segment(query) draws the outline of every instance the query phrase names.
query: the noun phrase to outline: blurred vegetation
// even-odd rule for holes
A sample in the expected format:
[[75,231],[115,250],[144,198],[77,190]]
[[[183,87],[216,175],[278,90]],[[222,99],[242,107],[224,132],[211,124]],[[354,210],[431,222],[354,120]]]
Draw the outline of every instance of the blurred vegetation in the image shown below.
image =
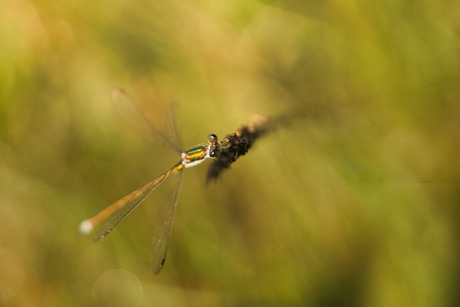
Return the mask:
[[[460,306],[459,286],[460,182],[459,136],[460,114],[460,3],[456,1],[362,1],[126,1],[25,1],[3,0],[0,5],[0,306],[263,306]],[[260,113],[273,116],[300,106],[309,114],[261,140],[214,185],[205,186],[206,164],[186,171],[166,265],[162,273],[154,277],[149,266],[151,243],[158,215],[173,186],[173,179],[159,188],[109,236],[97,244],[77,232],[79,223],[158,175],[179,159],[173,150],[150,143],[136,133],[113,111],[108,95],[113,87],[123,86],[159,125],[163,125],[168,103],[176,102],[185,148],[203,143],[210,132],[222,137]]]

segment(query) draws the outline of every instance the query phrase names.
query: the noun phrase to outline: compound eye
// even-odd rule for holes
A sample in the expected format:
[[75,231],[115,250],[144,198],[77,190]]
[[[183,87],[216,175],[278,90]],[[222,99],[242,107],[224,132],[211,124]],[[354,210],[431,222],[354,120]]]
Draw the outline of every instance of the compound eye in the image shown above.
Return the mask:
[[211,150],[209,153],[209,157],[211,158],[215,158],[217,156],[217,152],[215,150]]
[[208,142],[212,144],[216,143],[217,141],[217,136],[214,134],[210,134],[208,137]]

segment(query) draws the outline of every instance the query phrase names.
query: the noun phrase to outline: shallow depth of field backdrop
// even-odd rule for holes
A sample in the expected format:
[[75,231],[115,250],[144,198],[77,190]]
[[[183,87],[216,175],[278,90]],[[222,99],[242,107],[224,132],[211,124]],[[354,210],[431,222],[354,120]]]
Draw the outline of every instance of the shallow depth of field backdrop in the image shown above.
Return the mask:
[[[459,306],[460,130],[460,1],[421,1],[151,1],[29,1],[3,0],[0,4],[0,306],[450,306]],[[163,145],[150,142],[116,114],[109,99],[113,87],[123,87],[160,127],[166,126],[168,105],[175,101],[185,149],[204,142],[210,132],[222,137],[259,114],[273,116],[299,107],[306,114],[262,139],[216,183],[205,186],[207,163],[186,170],[165,268],[158,277],[150,273],[151,242],[161,209],[167,201],[176,177],[162,185],[105,239],[96,244],[78,233],[79,223],[150,180],[179,160],[176,153]]]

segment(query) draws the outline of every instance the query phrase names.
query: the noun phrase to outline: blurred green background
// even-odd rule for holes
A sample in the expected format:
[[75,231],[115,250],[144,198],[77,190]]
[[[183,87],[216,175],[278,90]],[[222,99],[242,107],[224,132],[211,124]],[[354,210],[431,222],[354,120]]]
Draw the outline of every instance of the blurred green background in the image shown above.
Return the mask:
[[[0,306],[460,306],[459,279],[460,126],[460,1],[353,0],[349,1],[92,1],[30,1],[2,0],[0,10]],[[259,113],[273,116],[300,106],[308,115],[258,141],[248,155],[238,160],[216,184],[205,186],[206,164],[186,170],[166,265],[160,276],[153,276],[150,267],[151,241],[160,212],[174,185],[174,179],[162,185],[108,237],[96,244],[78,233],[79,223],[150,180],[178,161],[176,152],[140,137],[111,107],[110,90],[121,85],[161,127],[170,101],[176,102],[185,149],[203,143],[210,132],[224,137]]]

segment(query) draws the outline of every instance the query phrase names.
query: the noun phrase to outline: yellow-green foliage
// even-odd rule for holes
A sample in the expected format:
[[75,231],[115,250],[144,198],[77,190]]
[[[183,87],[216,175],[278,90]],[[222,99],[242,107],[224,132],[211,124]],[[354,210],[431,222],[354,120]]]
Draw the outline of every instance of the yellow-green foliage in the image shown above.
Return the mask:
[[[143,0],[61,1],[3,0],[0,9],[0,306],[264,306],[459,306],[459,262],[460,76],[460,5],[458,1],[351,0],[347,1],[165,1]],[[159,126],[166,127],[168,104],[176,102],[184,149],[205,142],[211,132],[221,137],[231,133],[258,113],[271,116],[299,108],[307,115],[262,138],[214,184],[205,186],[206,163],[186,171],[165,268],[159,276],[152,275],[149,262],[151,242],[159,215],[174,185],[175,177],[158,189],[109,236],[97,244],[77,232],[79,223],[155,177],[180,159],[174,151],[139,136],[112,108],[109,97],[113,87],[123,87]]]

